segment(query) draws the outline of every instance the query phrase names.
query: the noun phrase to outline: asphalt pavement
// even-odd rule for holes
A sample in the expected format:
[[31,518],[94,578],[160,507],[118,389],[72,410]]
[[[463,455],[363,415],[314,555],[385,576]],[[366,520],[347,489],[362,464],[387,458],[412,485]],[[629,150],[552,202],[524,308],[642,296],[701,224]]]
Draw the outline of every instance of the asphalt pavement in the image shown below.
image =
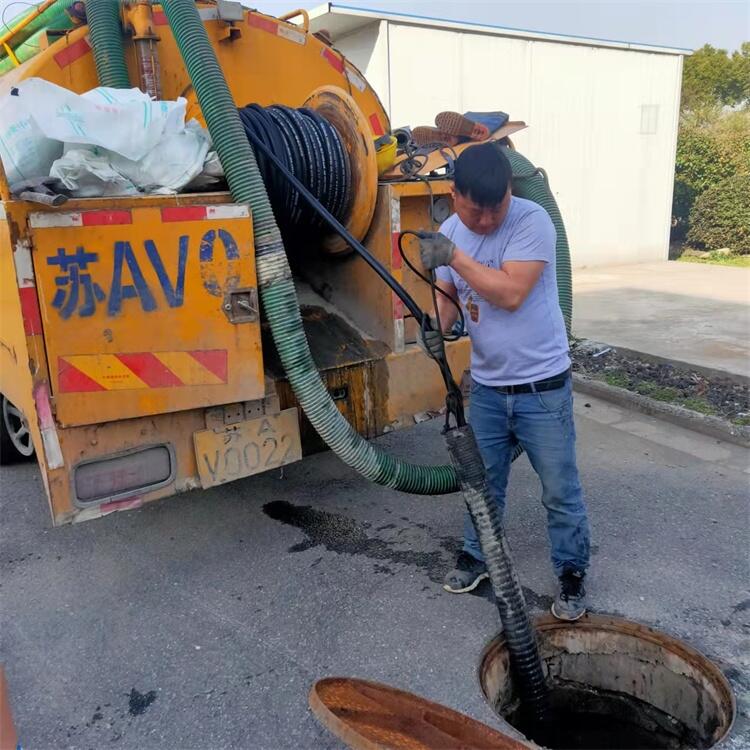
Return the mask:
[[[476,672],[480,649],[500,628],[485,583],[477,595],[449,595],[439,586],[457,548],[463,510],[458,496],[427,498],[399,494],[369,484],[327,452],[278,471],[207,491],[197,491],[140,509],[73,526],[52,529],[37,466],[27,464],[0,469],[0,659],[5,663],[19,735],[24,748],[215,749],[342,748],[317,722],[306,705],[312,682],[327,675],[348,675],[382,681],[415,692],[498,726],[478,687]],[[730,748],[750,747],[750,593],[748,589],[748,453],[742,449],[582,396],[576,400],[580,466],[595,536],[588,589],[594,610],[633,618],[687,640],[720,664],[737,692],[740,711]],[[506,527],[527,599],[534,611],[548,608],[554,589],[538,482],[524,457],[512,471]],[[428,463],[447,460],[438,420],[385,436],[378,442],[397,454]]]

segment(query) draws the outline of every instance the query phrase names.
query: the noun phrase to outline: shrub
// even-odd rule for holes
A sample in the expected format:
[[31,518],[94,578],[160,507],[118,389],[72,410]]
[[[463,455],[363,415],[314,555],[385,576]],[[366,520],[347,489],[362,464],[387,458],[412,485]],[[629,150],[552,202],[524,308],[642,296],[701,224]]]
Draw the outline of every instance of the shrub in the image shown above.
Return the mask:
[[736,174],[750,174],[750,110],[744,110],[723,115],[717,108],[706,108],[682,115],[677,146],[673,208],[673,224],[676,236],[682,235],[695,200],[703,191]]
[[697,197],[690,213],[688,239],[691,244],[711,250],[729,247],[734,253],[750,254],[750,175],[738,174],[723,180]]

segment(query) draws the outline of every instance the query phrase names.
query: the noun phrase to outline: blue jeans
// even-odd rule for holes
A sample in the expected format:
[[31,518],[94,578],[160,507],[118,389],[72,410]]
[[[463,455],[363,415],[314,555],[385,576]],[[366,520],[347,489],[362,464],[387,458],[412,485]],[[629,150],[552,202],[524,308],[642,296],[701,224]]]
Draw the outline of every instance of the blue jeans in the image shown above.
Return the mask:
[[[585,572],[589,562],[590,535],[586,510],[576,464],[572,387],[570,377],[562,388],[536,393],[508,395],[472,380],[470,410],[470,419],[487,472],[489,485],[502,517],[512,454],[517,443],[522,446],[542,484],[542,501],[547,511],[552,564],[558,577],[567,568]],[[478,559],[483,559],[477,535],[471,518],[467,511],[464,530],[464,550]]]

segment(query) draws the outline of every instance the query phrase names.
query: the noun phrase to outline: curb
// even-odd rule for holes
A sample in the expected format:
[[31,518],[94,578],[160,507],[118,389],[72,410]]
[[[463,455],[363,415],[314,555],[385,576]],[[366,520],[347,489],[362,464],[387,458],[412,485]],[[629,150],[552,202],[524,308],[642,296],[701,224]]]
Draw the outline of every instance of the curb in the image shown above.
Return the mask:
[[717,417],[706,415],[664,402],[658,401],[642,395],[583,376],[573,372],[573,384],[575,391],[597,397],[615,404],[644,414],[662,419],[671,423],[722,441],[726,441],[745,448],[750,448],[750,428],[737,426]]

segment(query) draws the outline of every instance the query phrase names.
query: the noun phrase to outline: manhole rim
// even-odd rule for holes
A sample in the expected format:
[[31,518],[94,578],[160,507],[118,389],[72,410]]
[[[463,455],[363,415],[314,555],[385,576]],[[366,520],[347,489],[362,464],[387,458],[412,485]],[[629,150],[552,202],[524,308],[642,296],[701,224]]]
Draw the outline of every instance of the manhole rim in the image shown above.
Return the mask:
[[[576,621],[562,621],[547,613],[533,618],[533,629],[545,632],[575,628],[583,630],[607,631],[638,637],[667,649],[683,658],[693,666],[700,666],[701,671],[709,671],[712,677],[720,688],[730,708],[730,719],[726,729],[722,734],[711,746],[711,750],[720,750],[721,746],[731,734],[737,717],[737,703],[731,684],[720,668],[707,656],[678,637],[633,620],[618,616],[588,613],[582,618]],[[506,725],[512,727],[517,736],[527,743],[530,748],[538,747],[511,725],[497,711],[484,689],[488,657],[506,647],[506,640],[502,630],[487,642],[481,652],[477,666],[476,674],[482,697],[494,716]]]

